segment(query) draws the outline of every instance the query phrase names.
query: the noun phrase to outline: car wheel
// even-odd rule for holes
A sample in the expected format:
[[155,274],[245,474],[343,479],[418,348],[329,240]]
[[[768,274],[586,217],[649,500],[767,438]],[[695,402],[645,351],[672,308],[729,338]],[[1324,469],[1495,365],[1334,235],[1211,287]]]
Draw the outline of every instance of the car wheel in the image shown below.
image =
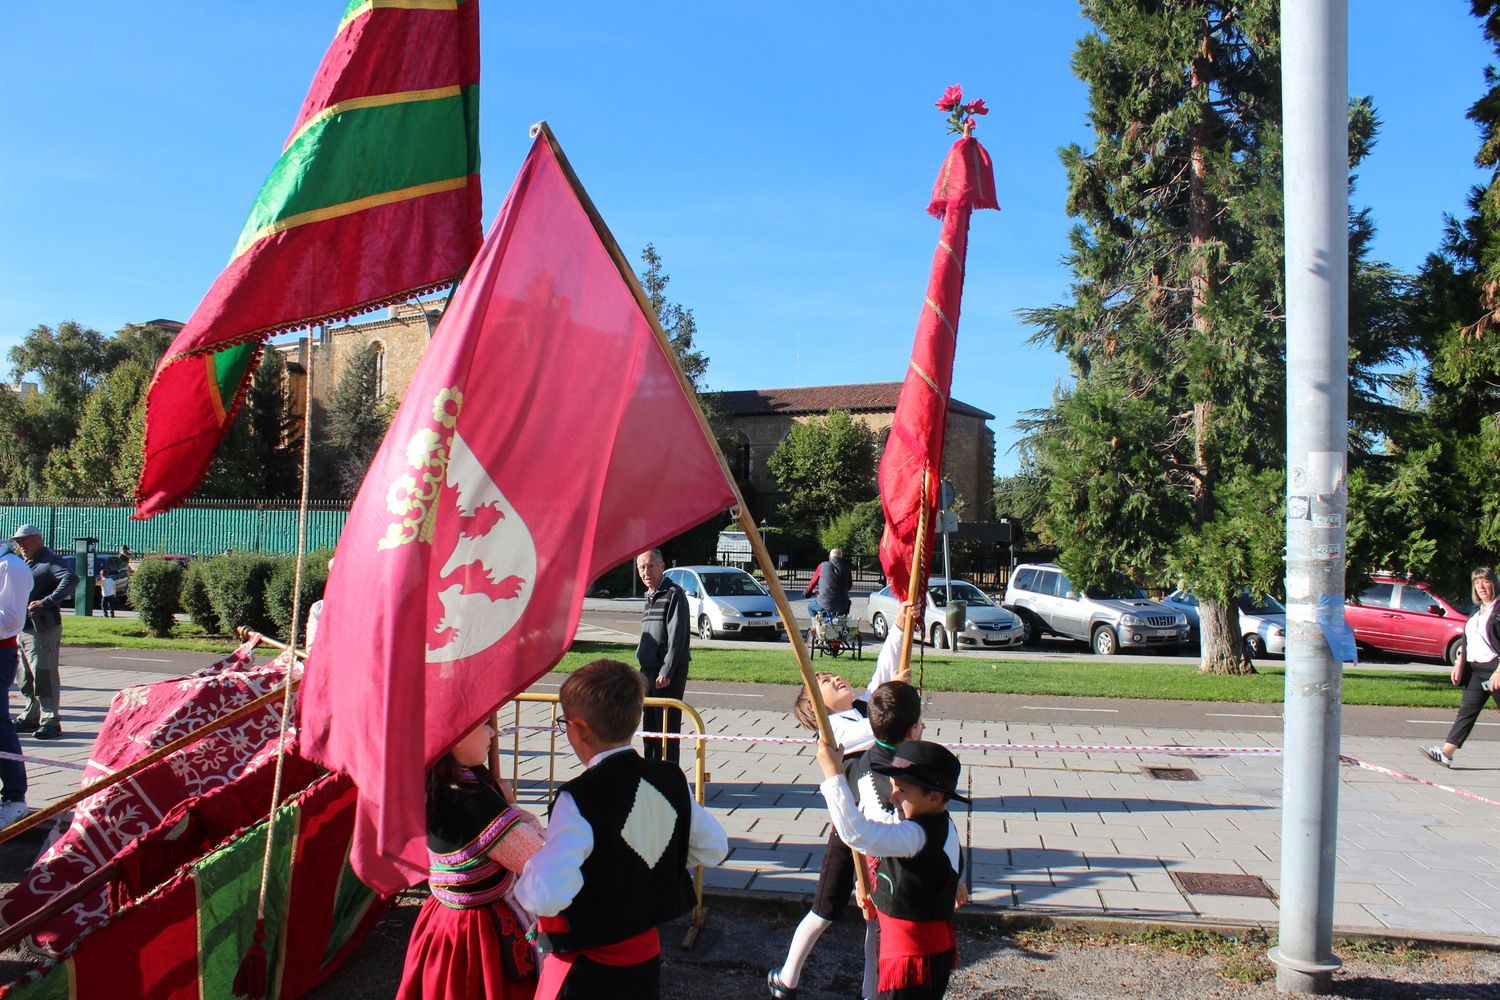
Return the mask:
[[715,638],[715,634],[709,615],[705,614],[700,616],[698,629],[700,637],[705,640],[711,640]]
[[1252,633],[1244,636],[1244,649],[1246,657],[1251,660],[1264,659],[1267,654],[1265,644],[1260,635]]
[[1448,645],[1445,652],[1445,662],[1450,666],[1455,664],[1462,653],[1464,649],[1464,638],[1461,636],[1452,640]]
[[1022,641],[1024,645],[1033,646],[1039,644],[1042,636],[1041,624],[1029,614],[1019,614],[1023,628],[1023,636]]
[[944,626],[940,624],[934,624],[931,631],[931,642],[934,649],[948,649],[948,637]]
[[882,613],[877,613],[871,617],[871,626],[874,633],[878,639],[883,640],[887,638],[889,630],[888,625]]
[[1092,634],[1092,648],[1096,654],[1105,656],[1117,654],[1119,646],[1117,635],[1112,627],[1107,625],[1099,625]]

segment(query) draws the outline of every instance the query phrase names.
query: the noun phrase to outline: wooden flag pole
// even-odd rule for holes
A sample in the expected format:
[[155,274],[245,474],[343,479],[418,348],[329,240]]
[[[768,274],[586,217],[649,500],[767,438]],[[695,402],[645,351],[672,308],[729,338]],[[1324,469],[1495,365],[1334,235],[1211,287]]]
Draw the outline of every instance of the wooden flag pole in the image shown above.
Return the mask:
[[917,629],[925,630],[925,615],[918,611],[919,607],[925,608],[926,581],[924,580],[929,519],[928,499],[930,487],[930,470],[924,466],[922,481],[919,516],[907,593],[910,609],[902,640],[898,670],[909,674],[909,663],[914,634]]
[[[718,462],[723,476],[734,494],[738,519],[745,531],[792,645],[802,679],[814,709],[819,739],[837,746],[807,649],[774,566],[742,494],[697,398],[696,390],[683,371],[671,343],[631,265],[577,176],[547,122],[541,121],[531,127],[530,136],[545,138],[560,168],[622,278],[629,288],[690,404],[703,434]],[[870,891],[869,873],[861,855],[854,851],[856,876],[863,897],[868,898]],[[874,916],[866,909],[866,919]]]

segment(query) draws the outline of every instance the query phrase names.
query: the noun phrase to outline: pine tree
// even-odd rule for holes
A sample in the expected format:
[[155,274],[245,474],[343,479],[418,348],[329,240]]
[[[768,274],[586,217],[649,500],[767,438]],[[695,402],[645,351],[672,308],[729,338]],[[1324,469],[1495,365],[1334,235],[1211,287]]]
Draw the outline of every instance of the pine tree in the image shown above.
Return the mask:
[[1223,506],[1221,497],[1253,495],[1246,477],[1280,464],[1283,447],[1280,336],[1281,269],[1277,7],[1271,0],[1168,0],[1156,3],[1093,0],[1082,5],[1097,30],[1080,41],[1072,65],[1090,89],[1094,148],[1067,147],[1062,155],[1070,180],[1068,211],[1077,218],[1069,261],[1076,275],[1072,303],[1029,311],[1026,319],[1072,361],[1077,385],[1057,406],[1059,426],[1041,444],[1051,471],[1049,531],[1062,547],[1061,561],[1074,580],[1087,586],[1161,577],[1175,569],[1200,595],[1204,670],[1246,673],[1233,597],[1242,584],[1268,590],[1275,571],[1254,561],[1253,534],[1276,531],[1275,519],[1254,517],[1256,505]]
[[[1471,567],[1500,557],[1500,499],[1493,487],[1495,469],[1500,466],[1500,72],[1492,65],[1485,69],[1486,91],[1467,112],[1481,134],[1475,163],[1491,171],[1489,182],[1471,190],[1465,219],[1448,217],[1442,247],[1425,261],[1419,280],[1419,320],[1426,338],[1429,365],[1423,387],[1425,396],[1414,412],[1412,424],[1397,438],[1401,461],[1393,476],[1373,486],[1394,520],[1406,515],[1404,524],[1373,525],[1365,534],[1396,566],[1419,572],[1459,593],[1466,590]],[[1472,13],[1481,20],[1483,34],[1500,59],[1500,0],[1473,0]]]
[[665,273],[660,255],[653,244],[648,243],[642,251],[641,259],[645,266],[640,276],[642,286],[677,356],[678,361],[696,393],[702,396],[709,360],[705,353],[695,348],[696,321],[692,310],[667,300],[665,291],[671,277]]
[[[1062,151],[1070,179],[1069,210],[1077,219],[1069,261],[1076,275],[1071,302],[1026,313],[1041,340],[1068,354],[1077,382],[1044,417],[1033,419],[1031,472],[1049,477],[1047,527],[1072,578],[1085,586],[1126,582],[1186,585],[1199,595],[1203,643],[1201,670],[1224,673],[1253,672],[1241,646],[1235,598],[1241,588],[1274,591],[1283,573],[1285,433],[1284,318],[1278,4],[1273,0],[1089,0],[1083,8],[1098,30],[1079,42],[1073,68],[1089,86],[1095,147]],[[1373,222],[1363,211],[1351,215],[1351,449],[1366,457],[1383,447],[1401,416],[1387,397],[1402,377],[1390,367],[1412,346],[1407,277],[1368,257]],[[1371,150],[1379,124],[1372,103],[1362,98],[1350,104],[1351,168]]]
[[330,399],[326,422],[327,437],[322,464],[333,474],[333,494],[343,498],[354,498],[384,437],[391,416],[390,407],[380,394],[378,359],[379,345],[371,343],[353,353],[340,375]]

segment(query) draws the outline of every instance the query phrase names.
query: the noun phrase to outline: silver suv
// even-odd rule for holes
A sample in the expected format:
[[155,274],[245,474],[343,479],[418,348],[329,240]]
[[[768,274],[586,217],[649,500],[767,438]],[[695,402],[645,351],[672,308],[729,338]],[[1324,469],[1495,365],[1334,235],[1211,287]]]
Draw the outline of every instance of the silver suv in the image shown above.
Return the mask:
[[1190,630],[1184,613],[1147,598],[1143,591],[1117,592],[1093,589],[1080,593],[1074,590],[1066,574],[1055,564],[1021,564],[1011,573],[1004,604],[1022,618],[1027,630],[1027,642],[1035,643],[1044,632],[1089,643],[1096,653],[1109,656],[1122,648],[1142,648],[1150,646],[1179,646],[1187,644]]

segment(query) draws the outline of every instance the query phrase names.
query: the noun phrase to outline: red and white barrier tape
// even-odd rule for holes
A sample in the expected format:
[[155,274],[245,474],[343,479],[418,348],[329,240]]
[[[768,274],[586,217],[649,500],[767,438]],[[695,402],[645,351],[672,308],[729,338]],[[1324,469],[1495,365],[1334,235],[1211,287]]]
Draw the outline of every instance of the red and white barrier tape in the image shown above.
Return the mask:
[[1449,792],[1468,799],[1493,806],[1500,806],[1500,802],[1455,787],[1419,777],[1397,770],[1369,763],[1350,756],[1341,754],[1338,759],[1342,763],[1389,776],[1414,782]]
[[19,755],[6,752],[0,752],[0,759],[20,761],[26,763],[83,771],[87,766],[71,761],[57,760],[27,755]]
[[[1191,757],[1210,756],[1281,756],[1284,750],[1278,747],[1230,747],[1162,745],[1090,745],[942,742],[943,746],[955,751],[967,750],[1028,752],[1161,754]],[[1500,807],[1500,802],[1468,791],[1341,754],[1338,759],[1341,763],[1399,779],[1415,782],[1484,804]],[[813,745],[817,742],[814,738],[685,733],[641,732],[640,737],[721,742]],[[552,727],[540,726],[521,726],[520,730],[547,731]],[[504,732],[510,735],[518,730],[512,726]]]

